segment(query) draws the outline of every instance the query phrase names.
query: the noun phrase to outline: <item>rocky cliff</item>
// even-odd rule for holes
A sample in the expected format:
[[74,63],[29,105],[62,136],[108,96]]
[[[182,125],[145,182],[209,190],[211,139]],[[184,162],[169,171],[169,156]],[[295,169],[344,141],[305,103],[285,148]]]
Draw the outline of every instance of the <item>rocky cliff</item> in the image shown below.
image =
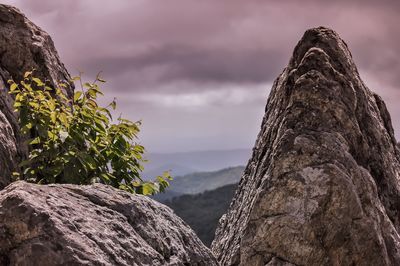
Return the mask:
[[389,114],[382,99],[376,94],[370,91],[362,81],[347,46],[334,31],[321,27],[308,30],[295,48],[289,64],[275,82],[267,102],[265,116],[250,160],[228,212],[220,221],[212,249],[221,265],[400,265],[400,152],[397,146]]
[[190,228],[167,207],[145,196],[131,194],[100,184],[89,186],[63,185],[38,185],[21,182],[15,182],[0,192],[0,265],[35,265],[39,266],[54,265],[202,265],[212,266],[217,264],[209,249],[205,247]]
[[[16,8],[6,5],[0,4],[0,190],[10,182],[10,173],[14,171],[18,162],[25,157],[27,151],[19,132],[17,120],[17,115],[13,112],[12,103],[12,98],[8,93],[8,87],[7,80],[12,79],[18,81],[22,80],[24,73],[35,69],[35,75],[53,86],[60,81],[70,80],[70,76],[60,60],[52,40],[47,33],[31,22]],[[65,88],[65,93],[71,97],[73,93],[73,87]]]

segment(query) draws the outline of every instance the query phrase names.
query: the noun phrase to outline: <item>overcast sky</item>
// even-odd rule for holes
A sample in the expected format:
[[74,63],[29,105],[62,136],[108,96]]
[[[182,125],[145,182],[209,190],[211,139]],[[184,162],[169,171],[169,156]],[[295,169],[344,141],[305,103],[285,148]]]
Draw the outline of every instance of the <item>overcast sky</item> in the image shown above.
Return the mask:
[[272,83],[289,61],[293,48],[306,29],[320,25],[330,27],[337,31],[348,44],[363,79],[369,88],[383,97],[390,111],[397,136],[400,136],[400,1],[344,0],[335,1],[295,0],[282,1],[252,0],[85,0],[8,0],[0,2],[14,5],[23,11],[29,18],[52,36],[61,58],[71,74],[76,75],[80,69],[89,77],[93,78],[98,71],[103,71],[104,78],[108,81],[105,86],[106,102],[116,97],[123,116],[132,120],[144,120],[140,139],[149,152],[162,152],[246,148],[252,148],[259,129],[267,97]]

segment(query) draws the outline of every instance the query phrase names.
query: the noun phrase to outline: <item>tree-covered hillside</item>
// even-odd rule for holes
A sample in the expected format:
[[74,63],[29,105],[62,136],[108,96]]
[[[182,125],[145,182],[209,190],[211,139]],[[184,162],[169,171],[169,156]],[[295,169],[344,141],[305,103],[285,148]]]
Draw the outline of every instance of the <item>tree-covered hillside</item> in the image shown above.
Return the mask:
[[238,182],[243,174],[244,168],[243,166],[237,166],[223,169],[218,171],[210,172],[202,172],[194,173],[182,176],[174,177],[165,193],[160,193],[153,198],[161,202],[165,202],[165,201],[181,195],[188,194],[196,194],[201,193],[208,190],[209,191],[229,184],[233,184]]
[[218,222],[221,217],[227,210],[234,193],[237,186],[237,183],[224,186],[211,191],[206,191],[202,193],[194,195],[185,195],[165,201],[165,204],[172,208],[178,216],[180,216],[196,233],[206,246],[210,246],[213,239]]

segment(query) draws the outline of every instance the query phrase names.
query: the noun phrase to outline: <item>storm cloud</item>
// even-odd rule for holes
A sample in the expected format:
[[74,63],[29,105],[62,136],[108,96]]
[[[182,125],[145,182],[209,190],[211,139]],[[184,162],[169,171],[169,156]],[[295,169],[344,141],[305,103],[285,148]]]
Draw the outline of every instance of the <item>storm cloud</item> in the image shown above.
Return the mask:
[[122,0],[105,1],[91,0],[48,0],[32,1],[10,0],[5,2],[20,8],[27,16],[51,35],[63,60],[73,75],[82,69],[87,77],[93,77],[99,70],[108,81],[105,102],[117,96],[123,113],[131,119],[143,118],[144,126],[142,140],[150,149],[155,151],[235,148],[252,146],[258,130],[267,96],[272,83],[286,65],[295,45],[306,29],[322,25],[330,27],[337,31],[348,44],[362,77],[370,88],[382,96],[387,103],[398,136],[400,132],[400,55],[399,1],[374,1],[370,0],[340,1],[318,1],[314,0],[298,1],[224,0],[170,0],[166,1]]

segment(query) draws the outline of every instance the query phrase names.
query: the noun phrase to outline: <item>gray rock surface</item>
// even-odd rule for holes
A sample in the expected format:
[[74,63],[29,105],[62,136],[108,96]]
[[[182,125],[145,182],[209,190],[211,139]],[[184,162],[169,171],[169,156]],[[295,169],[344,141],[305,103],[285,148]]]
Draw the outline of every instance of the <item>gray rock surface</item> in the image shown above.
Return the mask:
[[275,82],[267,102],[266,111],[253,153],[228,212],[220,221],[212,247],[213,252],[222,265],[400,265],[400,158],[389,114],[382,99],[367,88],[360,78],[347,46],[334,31],[321,27],[308,30],[297,45],[288,66]]
[[[27,148],[19,134],[19,129],[17,119],[17,114],[13,112],[12,102],[12,98],[8,93],[8,87],[7,80],[12,79],[18,82],[22,79],[25,72],[35,69],[35,76],[47,81],[49,85],[53,86],[60,81],[70,80],[69,74],[60,60],[52,40],[47,33],[31,22],[17,9],[8,5],[0,4],[0,114],[0,129],[0,139],[6,139],[7,143],[0,144],[0,154],[8,154],[0,159],[0,190],[9,182],[10,178],[9,173],[13,172],[18,162],[26,156]],[[73,93],[73,86],[65,89],[65,93],[70,97]],[[3,146],[8,147],[15,146],[17,151],[13,148],[8,151],[3,150]],[[8,165],[1,161],[8,160]],[[2,135],[5,131],[9,135]],[[12,144],[12,139],[17,142]],[[11,125],[11,131],[8,129]]]
[[4,114],[0,112],[0,189],[4,187],[11,182],[11,177],[13,169],[16,169],[17,165],[16,159],[17,153],[16,141],[12,127],[7,119]]
[[11,184],[0,192],[0,265],[137,265],[200,265],[211,266],[217,264],[210,250],[205,247],[190,228],[167,207],[145,196],[134,195],[100,184],[88,186],[64,185],[37,185],[19,181]]

